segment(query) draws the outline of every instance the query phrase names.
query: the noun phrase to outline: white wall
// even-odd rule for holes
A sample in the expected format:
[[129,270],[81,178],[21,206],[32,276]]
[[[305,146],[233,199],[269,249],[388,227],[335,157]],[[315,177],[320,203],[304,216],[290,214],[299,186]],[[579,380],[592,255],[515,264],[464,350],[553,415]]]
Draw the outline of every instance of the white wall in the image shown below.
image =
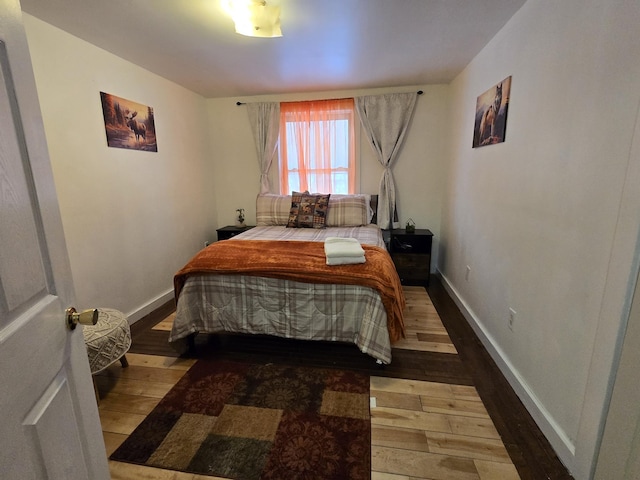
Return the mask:
[[[446,284],[568,467],[579,478],[588,478],[606,402],[617,337],[625,318],[637,242],[638,218],[620,217],[624,188],[630,161],[640,161],[629,156],[640,97],[640,44],[636,33],[640,20],[638,2],[584,0],[529,0],[504,28],[452,83],[451,158],[448,187],[444,202],[439,267]],[[471,149],[476,97],[509,75],[513,76],[505,144]],[[513,332],[507,327],[510,306],[517,312]],[[465,277],[466,265],[472,267],[468,281]],[[640,192],[637,188],[629,194],[637,199]]]
[[[403,148],[392,169],[396,185],[399,218],[402,227],[410,217],[415,221],[418,228],[429,228],[434,234],[434,258],[431,265],[434,270],[437,260],[437,245],[440,235],[440,216],[446,169],[446,132],[449,98],[449,87],[445,85],[435,85],[384,89],[324,92],[306,94],[214,99],[207,100],[207,107],[211,129],[210,134],[212,156],[215,161],[214,188],[219,226],[233,224],[236,208],[245,208],[249,225],[255,221],[255,199],[259,189],[260,170],[245,106],[237,106],[235,102],[279,101],[292,101],[379,94],[391,92],[412,92],[420,90],[424,92],[417,100],[413,118]],[[379,185],[383,170],[358,123],[356,134],[360,147],[356,154],[359,164],[360,180],[355,189],[363,193],[378,193]],[[277,163],[275,159],[270,175],[273,192],[278,192]]]
[[[211,236],[217,222],[210,177],[210,158],[208,151],[205,100],[193,93],[37,19],[25,13],[24,22],[28,38],[68,248],[79,308],[110,307],[123,310],[133,322],[172,297],[173,275]],[[154,107],[158,153],[127,150],[107,147],[100,98],[101,91]]]
[[[435,235],[432,268],[436,266],[440,228],[440,214],[446,167],[445,125],[448,113],[449,87],[443,85],[208,100],[25,13],[24,18],[69,252],[79,308],[102,306],[122,309],[133,322],[172,297],[172,275],[208,240],[215,240],[215,229],[234,222],[236,208],[246,208],[248,224],[255,221],[255,198],[259,190],[259,166],[246,110],[234,102],[303,100],[421,90],[406,143],[393,169],[401,224],[411,217],[419,228],[430,228]],[[101,90],[154,108],[158,145],[158,153],[135,151],[107,147],[100,100]],[[360,192],[377,193],[382,169],[364,135],[359,135]],[[278,190],[276,163],[271,170],[273,188]]]
[[[406,144],[394,168],[401,224],[411,216],[420,228],[429,228],[435,233],[435,259],[447,287],[576,478],[588,478],[597,443],[621,329],[627,314],[640,218],[634,207],[640,194],[632,163],[640,161],[629,154],[640,97],[640,47],[636,33],[640,18],[638,2],[586,0],[530,0],[450,86],[443,85],[247,98],[205,99],[30,16],[24,15],[77,293],[78,307],[107,306],[121,309],[136,320],[172,295],[172,276],[206,241],[215,239],[215,228],[233,223],[236,208],[246,208],[248,222],[255,222],[255,199],[259,186],[259,169],[245,107],[235,106],[236,101],[279,101],[327,98],[422,89]],[[159,151],[153,153],[107,148],[98,92],[107,92],[154,107]],[[471,150],[475,97],[509,75],[513,76],[506,143]],[[377,192],[382,170],[365,138],[360,134],[360,192]],[[513,332],[507,328],[508,307],[518,311]],[[472,269],[465,281],[466,265]]]

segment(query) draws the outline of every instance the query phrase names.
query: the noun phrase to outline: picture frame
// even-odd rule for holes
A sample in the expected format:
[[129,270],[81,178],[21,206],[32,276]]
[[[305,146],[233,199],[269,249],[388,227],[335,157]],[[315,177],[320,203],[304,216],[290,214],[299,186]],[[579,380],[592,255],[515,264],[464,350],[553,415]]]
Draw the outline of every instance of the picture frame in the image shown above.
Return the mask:
[[157,152],[154,111],[152,107],[148,106],[110,94],[100,91],[107,142],[108,147]]
[[477,97],[472,148],[480,147],[505,142],[508,109],[510,100],[510,93],[512,76],[509,76],[486,91]]

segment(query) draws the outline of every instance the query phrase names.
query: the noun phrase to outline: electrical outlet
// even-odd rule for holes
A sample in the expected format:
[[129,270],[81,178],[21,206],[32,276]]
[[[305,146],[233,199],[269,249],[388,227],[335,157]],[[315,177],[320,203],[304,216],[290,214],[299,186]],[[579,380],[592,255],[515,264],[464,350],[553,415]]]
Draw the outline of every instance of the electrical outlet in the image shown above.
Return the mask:
[[509,316],[508,323],[509,329],[513,331],[515,321],[517,313],[513,308],[509,308]]
[[204,247],[206,247],[210,245],[211,243],[211,242],[207,240],[207,241],[204,242]]
[[467,281],[469,280],[469,276],[471,271],[471,267],[468,265],[466,265],[465,280]]

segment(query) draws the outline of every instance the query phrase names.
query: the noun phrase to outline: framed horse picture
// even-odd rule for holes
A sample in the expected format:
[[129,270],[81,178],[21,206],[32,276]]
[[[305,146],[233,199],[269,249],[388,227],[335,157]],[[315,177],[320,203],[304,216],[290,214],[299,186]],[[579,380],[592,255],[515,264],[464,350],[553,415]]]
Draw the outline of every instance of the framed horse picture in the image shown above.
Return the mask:
[[100,91],[107,143],[111,147],[157,152],[155,125],[153,108]]
[[477,97],[472,148],[501,143],[505,141],[507,117],[510,96],[511,76],[509,76],[479,96]]

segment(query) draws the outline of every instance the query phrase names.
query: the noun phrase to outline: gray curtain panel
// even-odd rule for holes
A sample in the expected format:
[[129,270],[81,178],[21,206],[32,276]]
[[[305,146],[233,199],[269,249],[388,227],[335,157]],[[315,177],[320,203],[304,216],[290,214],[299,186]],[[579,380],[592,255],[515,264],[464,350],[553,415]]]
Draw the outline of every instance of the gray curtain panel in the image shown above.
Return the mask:
[[396,208],[395,187],[391,167],[398,154],[404,140],[413,112],[417,97],[417,93],[394,93],[389,94],[355,97],[356,110],[371,145],[384,169],[379,189],[378,216],[378,224],[382,229],[399,227],[397,218],[392,218]]
[[270,184],[268,175],[273,159],[276,154],[279,134],[280,112],[280,104],[276,102],[265,102],[263,103],[249,103],[247,107],[249,119],[254,138],[261,173],[260,182],[260,193],[270,193]]

